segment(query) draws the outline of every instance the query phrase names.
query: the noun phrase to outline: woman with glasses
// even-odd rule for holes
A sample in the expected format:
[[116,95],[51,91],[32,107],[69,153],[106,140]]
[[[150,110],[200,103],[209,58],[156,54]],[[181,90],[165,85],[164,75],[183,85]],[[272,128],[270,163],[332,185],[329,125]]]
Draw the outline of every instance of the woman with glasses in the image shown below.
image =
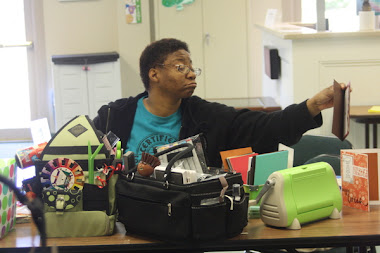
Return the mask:
[[[322,126],[321,110],[333,107],[333,91],[332,86],[323,90],[311,98],[299,104],[293,104],[283,110],[270,113],[251,111],[247,109],[237,110],[232,107],[217,103],[212,103],[192,95],[197,86],[196,79],[201,73],[201,69],[193,67],[189,49],[187,43],[174,39],[163,39],[152,43],[145,48],[140,57],[140,75],[145,88],[144,92],[135,97],[123,98],[101,107],[94,121],[95,127],[104,133],[111,131],[121,139],[124,150],[134,152],[136,162],[140,160],[142,151],[153,154],[154,147],[175,142],[201,133],[205,138],[206,143],[204,151],[208,167],[221,167],[220,151],[251,146],[256,153],[263,153],[276,151],[279,143],[291,146],[296,143],[306,131]],[[341,83],[342,89],[345,89],[345,85]]]

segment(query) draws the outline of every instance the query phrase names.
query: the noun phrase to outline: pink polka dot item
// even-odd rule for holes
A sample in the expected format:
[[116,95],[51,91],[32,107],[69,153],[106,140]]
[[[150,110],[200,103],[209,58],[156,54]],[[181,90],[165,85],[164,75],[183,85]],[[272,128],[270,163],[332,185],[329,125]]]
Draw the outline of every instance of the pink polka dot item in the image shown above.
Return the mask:
[[[16,216],[16,200],[14,192],[6,185],[0,182],[0,239],[7,235],[9,231],[10,231],[14,228]],[[15,159],[0,159],[0,174],[5,177],[9,178],[13,182],[15,182],[16,176],[16,164]]]

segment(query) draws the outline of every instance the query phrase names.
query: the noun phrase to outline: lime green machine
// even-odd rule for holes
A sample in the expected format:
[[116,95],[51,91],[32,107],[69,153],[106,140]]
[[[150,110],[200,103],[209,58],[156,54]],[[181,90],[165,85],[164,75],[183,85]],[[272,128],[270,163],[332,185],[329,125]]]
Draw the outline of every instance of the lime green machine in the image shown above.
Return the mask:
[[342,202],[341,192],[337,182],[335,172],[329,164],[324,162],[309,164],[277,171],[271,174],[265,184],[262,190],[255,200],[250,200],[250,205],[255,205],[261,198],[260,211],[260,217],[265,224],[278,227],[285,227],[289,229],[300,229],[302,224],[326,218],[330,218],[337,219],[341,218]]

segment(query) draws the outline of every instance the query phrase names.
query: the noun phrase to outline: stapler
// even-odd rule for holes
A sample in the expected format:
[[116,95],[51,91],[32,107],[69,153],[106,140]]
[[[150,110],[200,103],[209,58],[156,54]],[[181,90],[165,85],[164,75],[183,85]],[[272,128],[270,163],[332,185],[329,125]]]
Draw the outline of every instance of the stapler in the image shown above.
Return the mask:
[[341,218],[342,204],[342,196],[337,182],[335,173],[331,166],[325,162],[319,162],[317,163],[309,164],[277,171],[271,174],[255,200],[250,200],[249,206],[257,204],[261,198],[260,211],[260,216],[263,222],[268,225],[278,227],[284,227],[290,229],[300,229],[302,224],[326,218],[338,219]]

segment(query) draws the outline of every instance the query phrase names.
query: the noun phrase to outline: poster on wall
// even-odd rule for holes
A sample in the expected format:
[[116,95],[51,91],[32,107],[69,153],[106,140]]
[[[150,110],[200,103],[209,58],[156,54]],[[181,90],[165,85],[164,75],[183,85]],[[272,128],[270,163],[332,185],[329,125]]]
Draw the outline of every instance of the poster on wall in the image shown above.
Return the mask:
[[127,24],[134,24],[141,23],[142,20],[141,15],[141,0],[125,0],[126,16],[126,20]]
[[193,3],[195,1],[193,0],[162,0],[162,5],[166,7],[169,7],[176,6],[176,10],[178,11],[182,11],[184,9],[184,5],[189,5]]

